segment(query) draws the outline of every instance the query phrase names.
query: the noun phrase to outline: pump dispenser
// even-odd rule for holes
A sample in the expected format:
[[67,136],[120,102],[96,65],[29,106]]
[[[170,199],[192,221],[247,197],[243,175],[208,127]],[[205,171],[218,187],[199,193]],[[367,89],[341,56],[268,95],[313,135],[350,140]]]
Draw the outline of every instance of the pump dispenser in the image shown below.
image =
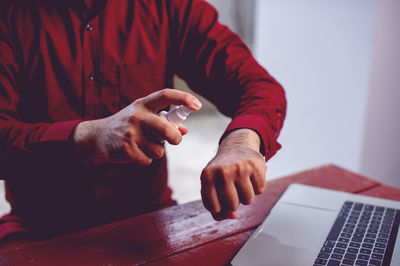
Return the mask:
[[172,123],[173,123],[177,128],[179,124],[187,118],[187,117],[193,110],[185,106],[181,105],[182,106],[177,106],[170,110],[169,112],[165,111],[160,112],[160,117],[161,117]]

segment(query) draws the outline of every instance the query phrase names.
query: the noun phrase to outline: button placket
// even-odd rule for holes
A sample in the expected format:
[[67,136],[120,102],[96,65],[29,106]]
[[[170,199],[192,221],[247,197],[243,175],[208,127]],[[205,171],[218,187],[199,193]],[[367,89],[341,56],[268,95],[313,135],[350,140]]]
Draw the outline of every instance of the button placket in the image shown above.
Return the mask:
[[86,30],[89,31],[93,31],[94,27],[93,25],[89,24],[88,23],[85,27]]

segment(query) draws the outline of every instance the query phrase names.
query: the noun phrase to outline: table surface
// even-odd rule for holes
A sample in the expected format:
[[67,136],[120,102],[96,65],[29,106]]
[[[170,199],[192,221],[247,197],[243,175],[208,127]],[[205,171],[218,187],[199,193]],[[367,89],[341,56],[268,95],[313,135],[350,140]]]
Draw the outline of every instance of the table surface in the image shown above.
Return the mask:
[[162,265],[229,265],[231,260],[255,229],[264,219],[274,204],[290,183],[298,183],[395,200],[400,200],[400,189],[393,188],[332,165],[328,165],[271,181],[267,185],[265,193],[256,197],[252,205],[239,207],[239,219],[215,222],[204,208],[201,201],[197,201],[172,207],[77,233],[37,243],[14,247],[0,251],[0,265],[135,265],[139,264]]

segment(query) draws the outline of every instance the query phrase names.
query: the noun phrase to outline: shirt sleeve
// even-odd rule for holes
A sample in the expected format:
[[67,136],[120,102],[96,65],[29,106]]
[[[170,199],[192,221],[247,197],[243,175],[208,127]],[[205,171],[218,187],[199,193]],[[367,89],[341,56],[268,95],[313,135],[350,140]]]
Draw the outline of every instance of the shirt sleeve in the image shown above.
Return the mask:
[[61,162],[66,156],[70,156],[72,151],[72,144],[70,140],[70,136],[76,125],[81,121],[71,121],[51,123],[27,123],[21,120],[18,111],[20,88],[18,84],[20,77],[20,67],[16,59],[15,47],[14,46],[6,24],[0,20],[0,177],[5,178],[20,171],[25,171],[32,167],[40,167],[41,162],[46,162],[46,165],[51,165],[53,161]]
[[171,42],[175,50],[174,66],[178,75],[187,81],[191,88],[213,102],[222,113],[233,118],[222,138],[234,129],[243,128],[249,128],[255,130],[259,135],[262,142],[261,152],[265,155],[267,160],[273,156],[281,146],[277,141],[278,136],[283,124],[286,112],[286,101],[284,91],[280,84],[263,69],[256,61],[242,40],[228,28],[218,22],[218,13],[213,7],[203,0],[174,0],[171,7]]

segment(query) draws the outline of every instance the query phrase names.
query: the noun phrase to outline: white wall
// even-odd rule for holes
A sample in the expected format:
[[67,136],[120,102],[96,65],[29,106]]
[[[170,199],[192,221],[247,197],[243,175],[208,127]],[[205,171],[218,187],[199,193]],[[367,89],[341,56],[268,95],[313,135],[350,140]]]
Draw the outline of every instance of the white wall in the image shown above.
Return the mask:
[[378,0],[377,5],[377,10],[374,47],[373,52],[371,77],[368,101],[367,118],[365,127],[361,168],[361,173],[371,177],[375,177],[384,183],[400,187],[400,80],[400,1],[396,0]]
[[367,96],[369,87],[376,0],[338,0],[332,1],[324,0],[257,0],[256,5],[255,54],[257,58],[266,69],[281,82],[287,92],[288,106],[287,118],[279,140],[284,147],[269,163],[269,177],[274,178],[324,164],[333,163],[359,173],[363,141],[363,130],[366,118]]

